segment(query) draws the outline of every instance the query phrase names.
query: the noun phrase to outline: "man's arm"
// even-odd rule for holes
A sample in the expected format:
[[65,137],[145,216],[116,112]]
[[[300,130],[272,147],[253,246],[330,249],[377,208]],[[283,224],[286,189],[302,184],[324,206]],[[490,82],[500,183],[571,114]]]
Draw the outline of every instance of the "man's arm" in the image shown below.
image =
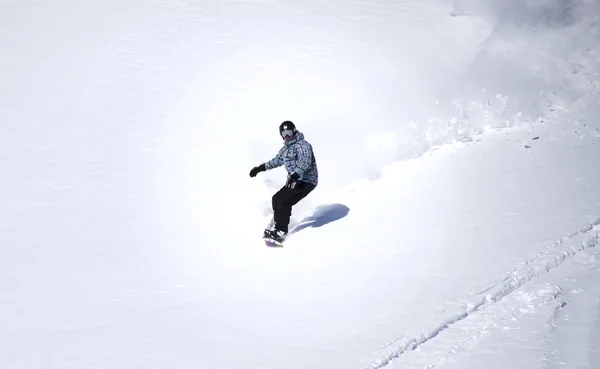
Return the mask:
[[264,163],[266,171],[267,170],[268,170],[276,168],[281,166],[285,163],[284,162],[282,155],[283,148],[282,148],[273,159],[269,160],[269,161]]
[[263,163],[262,164],[258,166],[253,168],[250,172],[250,177],[255,177],[258,173],[278,167],[284,164],[282,153],[283,149],[281,149],[275,157],[267,162]]

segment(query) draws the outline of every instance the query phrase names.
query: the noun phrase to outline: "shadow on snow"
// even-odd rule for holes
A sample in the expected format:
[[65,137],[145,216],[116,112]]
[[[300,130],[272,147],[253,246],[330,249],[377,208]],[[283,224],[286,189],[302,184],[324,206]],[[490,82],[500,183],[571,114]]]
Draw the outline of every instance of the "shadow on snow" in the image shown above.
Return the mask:
[[350,209],[346,206],[342,204],[331,204],[327,205],[321,205],[316,207],[313,215],[304,218],[296,225],[293,228],[290,232],[290,234],[296,233],[308,227],[320,227],[327,224],[345,217],[349,213]]

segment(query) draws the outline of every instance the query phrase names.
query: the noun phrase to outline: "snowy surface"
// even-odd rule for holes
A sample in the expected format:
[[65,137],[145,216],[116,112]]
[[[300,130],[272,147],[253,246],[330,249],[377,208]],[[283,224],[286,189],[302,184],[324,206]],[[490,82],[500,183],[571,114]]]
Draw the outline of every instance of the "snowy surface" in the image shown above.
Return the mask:
[[[0,367],[13,369],[148,368],[387,368],[600,368],[600,45],[600,5],[593,0],[317,1],[25,1],[0,3],[0,245]],[[286,180],[282,168],[249,179],[249,169],[271,158],[282,144],[275,128],[287,118],[294,121],[315,148],[321,185],[294,209],[293,220],[301,225],[281,249],[267,248],[259,237],[270,218],[270,197]]]

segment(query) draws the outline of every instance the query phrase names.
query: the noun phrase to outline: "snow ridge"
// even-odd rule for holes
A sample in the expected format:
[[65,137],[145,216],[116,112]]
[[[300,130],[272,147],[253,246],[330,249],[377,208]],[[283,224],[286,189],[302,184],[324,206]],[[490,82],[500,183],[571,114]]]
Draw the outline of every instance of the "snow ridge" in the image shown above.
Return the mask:
[[[430,341],[443,332],[449,329],[452,325],[468,318],[474,313],[483,311],[488,307],[492,306],[530,281],[562,265],[564,261],[581,251],[600,244],[600,218],[593,223],[583,229],[560,240],[530,259],[519,265],[508,275],[498,283],[459,303],[455,310],[428,326],[423,328],[418,332],[406,335],[393,342],[372,356],[376,358],[370,365],[363,367],[363,369],[378,369],[386,366],[406,353]],[[562,294],[558,286],[547,286],[533,293],[539,297],[537,303],[530,305],[534,308],[557,298]]]

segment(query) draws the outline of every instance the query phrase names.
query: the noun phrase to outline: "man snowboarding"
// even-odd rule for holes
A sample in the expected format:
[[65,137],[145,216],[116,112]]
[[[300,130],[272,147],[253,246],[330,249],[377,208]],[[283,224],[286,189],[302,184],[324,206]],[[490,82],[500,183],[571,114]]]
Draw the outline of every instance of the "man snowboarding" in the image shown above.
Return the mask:
[[304,139],[304,135],[297,130],[293,122],[285,121],[279,125],[279,132],[284,141],[284,145],[273,159],[253,168],[250,172],[250,177],[254,177],[260,172],[273,169],[284,165],[288,173],[287,182],[272,198],[272,205],[275,226],[274,230],[265,229],[263,237],[282,243],[286,236],[293,206],[315,189],[318,183],[318,174],[317,165],[311,144]]

